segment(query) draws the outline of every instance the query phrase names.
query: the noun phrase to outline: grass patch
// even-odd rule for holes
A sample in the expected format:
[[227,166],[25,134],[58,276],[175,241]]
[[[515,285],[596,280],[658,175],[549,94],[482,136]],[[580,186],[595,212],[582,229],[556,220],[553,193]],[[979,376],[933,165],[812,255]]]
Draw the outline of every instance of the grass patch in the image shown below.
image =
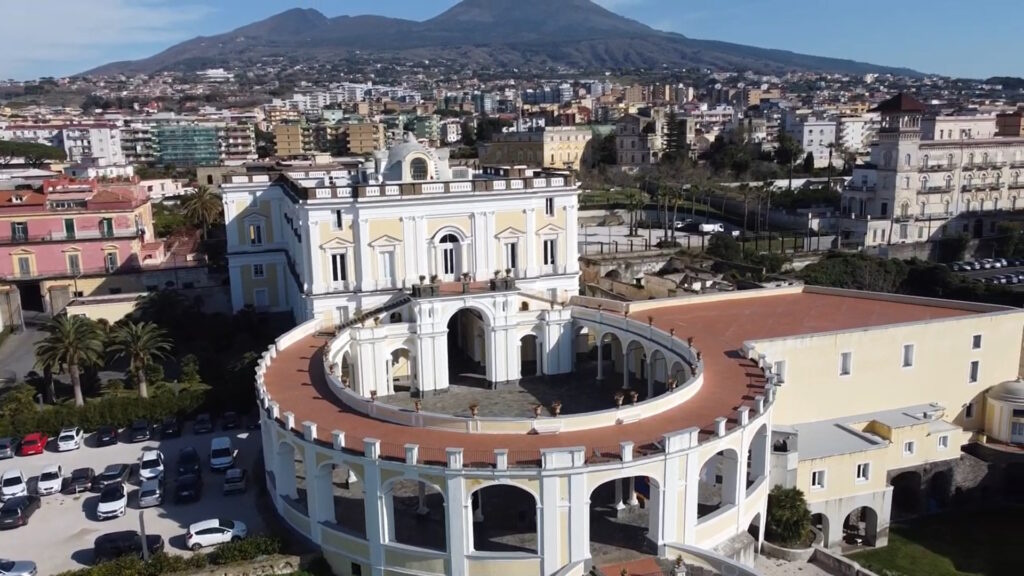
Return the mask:
[[954,513],[930,517],[904,525],[894,526],[890,529],[889,545],[883,548],[855,553],[850,558],[882,576],[1015,576],[1023,573],[1018,556],[1020,550],[1019,509],[1002,509],[989,511]]

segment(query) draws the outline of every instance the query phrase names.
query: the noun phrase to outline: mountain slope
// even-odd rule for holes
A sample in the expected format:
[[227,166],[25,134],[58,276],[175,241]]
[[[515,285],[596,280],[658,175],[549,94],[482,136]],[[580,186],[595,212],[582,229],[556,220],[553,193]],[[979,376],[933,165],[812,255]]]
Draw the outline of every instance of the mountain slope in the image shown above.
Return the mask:
[[910,70],[714,41],[692,39],[682,35],[659,31],[605,9],[589,0],[465,0],[424,23],[378,16],[347,16],[328,18],[314,9],[294,9],[221,35],[195,38],[177,45],[145,60],[111,63],[85,73],[95,75],[193,69],[204,67],[252,64],[265,56],[284,56],[299,60],[340,60],[355,51],[429,59],[446,58],[472,64],[498,64],[502,66],[566,66],[596,70],[613,68],[702,67],[780,72],[802,70],[854,73],[917,74]]

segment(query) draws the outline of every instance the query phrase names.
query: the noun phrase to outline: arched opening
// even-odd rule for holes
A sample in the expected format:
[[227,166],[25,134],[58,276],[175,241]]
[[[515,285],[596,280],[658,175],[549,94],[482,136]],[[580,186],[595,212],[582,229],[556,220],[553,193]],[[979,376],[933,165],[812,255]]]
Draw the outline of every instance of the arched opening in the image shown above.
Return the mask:
[[621,340],[615,333],[606,333],[601,336],[601,340],[598,344],[599,350],[598,357],[597,380],[609,380],[614,383],[617,379],[616,375],[619,371],[623,371],[623,345]]
[[760,553],[762,538],[762,521],[761,514],[757,513],[752,519],[747,529],[747,533],[755,540],[755,552]]
[[915,516],[921,513],[923,507],[922,476],[920,472],[914,471],[907,471],[895,475],[890,482],[893,488],[892,499],[892,516],[897,519]]
[[843,540],[845,544],[856,545],[875,546],[877,541],[878,521],[878,517],[876,512],[871,508],[866,506],[855,509],[846,516],[843,525]]
[[647,377],[648,371],[646,350],[640,342],[633,340],[628,343],[624,351],[623,360],[623,387],[634,389],[646,397],[647,387]]
[[698,522],[702,521],[717,511],[736,505],[737,501],[737,487],[739,463],[738,456],[735,450],[727,449],[717,453],[706,461],[700,471],[698,486]]
[[637,553],[647,555],[656,553],[658,544],[659,492],[657,483],[651,478],[644,476],[614,479],[603,483],[593,490],[590,497],[590,541],[591,555],[595,565],[628,560]]
[[519,347],[520,351],[520,364],[521,362],[520,377],[523,378],[541,375],[541,364],[539,356],[539,340],[537,336],[531,333],[526,335],[521,338]]
[[403,392],[408,392],[415,388],[415,365],[414,358],[410,350],[404,347],[395,350],[391,352],[388,362],[388,376],[389,390],[385,391],[379,391],[381,395],[388,395]]
[[622,276],[620,271],[617,269],[613,269],[605,273],[604,277],[611,280],[616,281],[621,281]]
[[365,507],[365,497],[363,489],[363,484],[351,468],[341,463],[332,463],[321,466],[321,472],[330,482],[330,489],[329,494],[334,516],[331,522],[332,526],[340,531],[362,538],[366,538]]
[[747,452],[746,489],[751,490],[757,482],[767,476],[768,470],[768,429],[766,424],[759,428],[749,446]]
[[593,338],[592,332],[587,326],[577,326],[574,330],[573,348],[574,354],[574,372],[579,373],[585,371],[589,372],[591,363],[596,362],[596,343]]
[[446,233],[438,241],[437,246],[439,262],[437,268],[440,276],[447,281],[453,281],[459,278],[463,272],[462,257],[462,247],[460,238],[453,233]]
[[487,342],[487,321],[481,312],[472,308],[463,308],[454,314],[448,323],[449,384],[456,384],[474,386],[483,386],[487,384],[488,347]]
[[514,484],[489,485],[470,494],[472,514],[473,538],[472,550],[483,552],[520,552],[532,554],[538,554],[538,507],[536,499],[530,492]]
[[811,516],[811,528],[821,534],[821,538],[815,537],[815,543],[821,542],[820,543],[823,547],[828,548],[830,542],[829,525],[828,517],[822,513],[816,513]]
[[938,511],[949,506],[953,490],[953,479],[951,471],[947,470],[935,472],[928,481],[928,512]]
[[401,312],[392,312],[389,316],[389,324],[395,324],[402,323],[403,318]]
[[648,398],[665,393],[668,389],[669,373],[668,363],[664,353],[659,350],[655,350],[651,353],[648,371],[648,381],[647,389]]
[[352,366],[350,353],[346,350],[342,355],[340,366],[341,381],[343,385],[351,387],[352,385],[352,376],[354,372]]
[[410,163],[410,171],[411,179],[415,181],[422,181],[428,179],[429,171],[429,167],[425,158],[415,158]]
[[388,541],[415,547],[445,552],[447,548],[446,506],[442,492],[432,484],[417,480],[401,479],[387,484],[384,489],[387,500],[387,533]]

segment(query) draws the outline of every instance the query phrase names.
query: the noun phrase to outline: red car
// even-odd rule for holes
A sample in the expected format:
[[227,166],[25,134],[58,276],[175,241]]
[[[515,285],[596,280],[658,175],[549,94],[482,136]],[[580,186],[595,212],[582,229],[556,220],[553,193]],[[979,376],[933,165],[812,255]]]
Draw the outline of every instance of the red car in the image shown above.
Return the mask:
[[37,432],[26,435],[21,441],[18,453],[19,456],[26,456],[39,454],[43,454],[48,439],[46,435],[42,433]]

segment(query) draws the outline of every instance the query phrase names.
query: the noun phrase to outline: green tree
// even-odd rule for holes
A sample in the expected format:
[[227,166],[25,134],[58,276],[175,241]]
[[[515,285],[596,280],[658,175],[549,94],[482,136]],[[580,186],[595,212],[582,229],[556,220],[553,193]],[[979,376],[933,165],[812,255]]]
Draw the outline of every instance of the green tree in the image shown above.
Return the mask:
[[997,225],[997,236],[994,240],[994,255],[997,257],[1013,257],[1021,246],[1020,240],[1022,233],[1021,225],[1016,223],[1008,222],[1002,222]]
[[462,144],[465,146],[475,146],[477,139],[477,130],[475,121],[472,117],[468,117],[462,120]]
[[154,229],[155,233],[158,238],[165,238],[175,233],[189,228],[189,225],[184,214],[180,208],[163,204],[155,204],[153,207]]
[[84,400],[82,392],[81,373],[82,368],[100,365],[103,357],[103,336],[96,323],[84,316],[72,316],[60,315],[50,320],[42,330],[47,334],[36,346],[37,365],[42,368],[49,367],[60,371],[67,370],[73,387],[76,406],[84,406]]
[[815,166],[815,160],[814,156],[812,152],[807,152],[803,160],[802,170],[806,174],[812,174],[814,170]]
[[769,494],[767,509],[767,517],[765,527],[765,536],[769,541],[786,546],[800,545],[806,543],[810,534],[811,516],[804,494],[798,488],[784,488],[777,484]]
[[599,138],[596,150],[597,162],[600,165],[613,165],[617,164],[617,157],[616,138],[615,134],[609,134]]
[[201,382],[201,378],[199,370],[199,362],[197,356],[193,354],[188,354],[181,358],[180,367],[181,365],[181,379],[183,383],[190,384],[197,384]]
[[24,159],[25,163],[34,168],[38,168],[48,162],[55,161],[63,161],[67,158],[65,151],[59,148],[43,144],[28,142],[24,142],[0,140],[0,166],[6,166],[18,158]]
[[186,217],[202,229],[203,240],[207,239],[208,231],[213,222],[217,221],[221,214],[223,208],[221,196],[213,192],[206,186],[200,185],[195,192],[187,196],[182,203],[182,208]]
[[714,258],[731,262],[740,262],[744,259],[740,244],[729,234],[723,233],[716,233],[711,236],[708,242],[706,254]]
[[115,326],[112,331],[112,343],[109,347],[109,351],[116,357],[127,358],[130,362],[130,368],[137,381],[139,396],[143,398],[148,398],[147,379],[147,368],[157,360],[167,358],[171,349],[171,343],[166,337],[166,332],[154,323],[126,321]]
[[853,254],[831,253],[821,260],[804,268],[799,275],[807,284],[831,287],[889,293],[896,293],[906,278],[908,273],[906,264],[899,260],[882,259],[861,254]]
[[803,156],[803,150],[801,145],[789,135],[784,133],[780,133],[778,139],[778,145],[775,152],[775,159],[778,164],[787,167],[788,171],[789,184],[788,189],[792,192],[792,185],[794,164]]

